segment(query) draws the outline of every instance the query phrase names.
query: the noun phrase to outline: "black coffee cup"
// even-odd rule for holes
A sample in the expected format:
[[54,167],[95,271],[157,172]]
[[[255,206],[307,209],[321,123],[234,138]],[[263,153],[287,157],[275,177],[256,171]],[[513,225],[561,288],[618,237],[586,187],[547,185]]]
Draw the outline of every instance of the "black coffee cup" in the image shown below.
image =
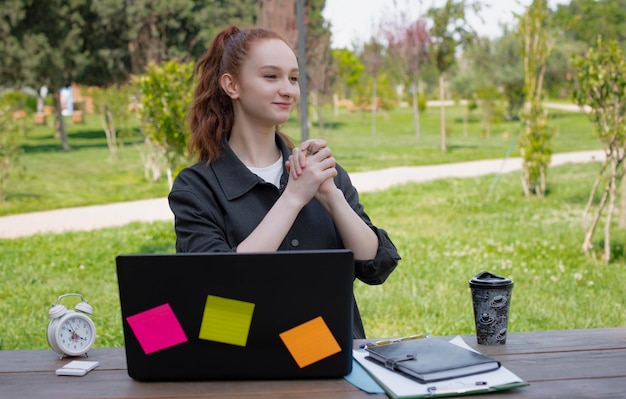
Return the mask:
[[504,277],[485,271],[483,271],[475,276],[468,282],[471,289],[475,324],[478,344],[485,345],[501,345],[505,344],[508,330],[508,321],[513,283],[509,278]]

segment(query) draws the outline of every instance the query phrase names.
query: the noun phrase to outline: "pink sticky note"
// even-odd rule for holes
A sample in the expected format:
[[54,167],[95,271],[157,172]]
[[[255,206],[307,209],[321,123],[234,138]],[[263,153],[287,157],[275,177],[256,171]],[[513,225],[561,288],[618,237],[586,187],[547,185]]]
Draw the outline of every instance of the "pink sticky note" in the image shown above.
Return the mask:
[[169,304],[164,304],[126,318],[130,326],[146,355],[168,348],[187,341],[188,340],[179,322]]

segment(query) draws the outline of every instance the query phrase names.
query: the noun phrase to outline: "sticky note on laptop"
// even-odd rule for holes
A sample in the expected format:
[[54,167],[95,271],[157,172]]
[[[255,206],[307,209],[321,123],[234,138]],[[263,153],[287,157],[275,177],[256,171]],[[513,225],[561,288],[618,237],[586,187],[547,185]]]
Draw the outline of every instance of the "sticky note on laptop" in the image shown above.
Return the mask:
[[321,316],[301,324],[289,330],[285,331],[279,335],[285,345],[300,368],[305,367],[340,352],[341,348],[325,322]]
[[246,346],[255,305],[253,303],[211,295],[207,296],[199,337],[201,339],[241,346]]
[[187,341],[187,338],[179,322],[170,305],[166,303],[131,316],[126,319],[130,327],[146,355],[174,346]]

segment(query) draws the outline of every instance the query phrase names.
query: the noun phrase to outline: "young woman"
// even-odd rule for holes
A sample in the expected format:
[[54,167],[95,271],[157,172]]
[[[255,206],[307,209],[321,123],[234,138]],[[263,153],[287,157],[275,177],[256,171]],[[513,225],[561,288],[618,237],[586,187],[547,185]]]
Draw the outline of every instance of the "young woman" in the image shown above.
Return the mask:
[[[350,249],[355,257],[356,277],[368,284],[382,284],[395,268],[400,257],[385,231],[374,226],[365,212],[346,171],[336,164],[331,151],[324,140],[308,140],[296,148],[289,138],[280,131],[279,125],[287,121],[299,98],[298,65],[294,52],[278,34],[264,29],[241,29],[231,26],[217,34],[205,55],[198,62],[195,71],[198,82],[189,117],[191,132],[189,143],[190,154],[198,156],[199,162],[181,172],[176,179],[169,197],[170,206],[175,216],[176,252],[261,252],[285,250]],[[366,334],[355,302],[354,338],[364,338]]]

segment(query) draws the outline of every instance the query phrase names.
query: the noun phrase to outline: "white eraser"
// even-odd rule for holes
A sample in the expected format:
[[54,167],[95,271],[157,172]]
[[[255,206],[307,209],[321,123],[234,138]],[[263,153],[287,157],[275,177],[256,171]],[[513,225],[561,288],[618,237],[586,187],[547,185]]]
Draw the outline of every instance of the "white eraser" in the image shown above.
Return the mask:
[[99,361],[72,361],[67,364],[61,368],[56,370],[56,375],[65,376],[84,376],[90,371],[99,366]]

